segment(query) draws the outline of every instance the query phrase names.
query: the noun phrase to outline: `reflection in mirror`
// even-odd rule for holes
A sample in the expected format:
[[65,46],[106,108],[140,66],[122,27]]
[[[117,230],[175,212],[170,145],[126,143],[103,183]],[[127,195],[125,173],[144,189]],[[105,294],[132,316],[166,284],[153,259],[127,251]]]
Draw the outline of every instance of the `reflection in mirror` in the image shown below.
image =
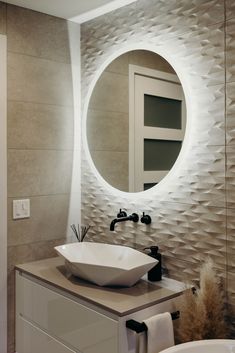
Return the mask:
[[181,149],[185,128],[185,104],[183,90],[175,71],[167,61],[155,53],[143,50],[134,50],[120,56],[107,66],[99,78],[92,93],[88,108],[87,119],[87,137],[90,153],[95,166],[103,178],[112,186],[122,191],[135,192],[146,190],[154,186],[169,172],[176,160]]

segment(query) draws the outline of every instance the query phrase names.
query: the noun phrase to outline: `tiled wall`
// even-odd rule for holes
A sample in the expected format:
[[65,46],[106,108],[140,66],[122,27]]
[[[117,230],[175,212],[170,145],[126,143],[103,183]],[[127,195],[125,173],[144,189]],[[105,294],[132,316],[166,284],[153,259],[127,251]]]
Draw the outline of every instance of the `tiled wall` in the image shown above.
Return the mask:
[[[73,161],[74,131],[74,116],[72,75],[70,49],[70,35],[67,21],[10,5],[0,3],[0,32],[7,35],[7,52],[8,118],[8,259],[8,353],[12,353],[14,349],[14,274],[13,269],[15,264],[53,256],[55,255],[53,248],[56,244],[65,243],[69,210]],[[13,221],[12,216],[12,200],[30,197],[31,205],[31,215],[29,219]],[[79,26],[70,24],[70,31],[76,31]],[[79,42],[79,31],[77,37]]]
[[[209,254],[214,260],[219,274],[225,279],[225,286],[229,304],[235,309],[235,240],[234,236],[235,228],[234,218],[235,214],[235,137],[235,2],[230,0],[196,0],[191,2],[187,0],[169,1],[140,0],[135,3],[86,23],[81,26],[82,56],[83,65],[82,70],[83,94],[84,100],[100,67],[117,52],[130,48],[149,47],[166,57],[175,69],[185,89],[188,108],[188,119],[190,123],[186,132],[186,142],[183,147],[181,158],[174,169],[163,182],[142,197],[118,193],[106,186],[93,170],[89,159],[84,150],[82,166],[82,192],[83,222],[93,226],[89,236],[93,240],[126,244],[140,248],[153,244],[159,245],[163,256],[163,262],[170,276],[181,280],[198,279],[199,267]],[[144,211],[151,215],[153,221],[150,227],[140,224],[127,223],[116,227],[116,232],[109,232],[109,224],[121,206],[131,213]],[[234,315],[230,318],[234,321]]]

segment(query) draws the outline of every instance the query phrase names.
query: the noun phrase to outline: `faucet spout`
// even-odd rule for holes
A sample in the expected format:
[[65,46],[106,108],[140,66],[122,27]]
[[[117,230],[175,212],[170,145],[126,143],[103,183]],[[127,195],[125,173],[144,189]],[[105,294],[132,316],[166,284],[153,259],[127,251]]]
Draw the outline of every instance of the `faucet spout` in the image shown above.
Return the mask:
[[139,220],[139,216],[137,215],[139,214],[133,213],[131,215],[124,217],[116,218],[111,221],[110,227],[110,231],[114,231],[115,227],[115,224],[120,222],[129,221],[138,222]]

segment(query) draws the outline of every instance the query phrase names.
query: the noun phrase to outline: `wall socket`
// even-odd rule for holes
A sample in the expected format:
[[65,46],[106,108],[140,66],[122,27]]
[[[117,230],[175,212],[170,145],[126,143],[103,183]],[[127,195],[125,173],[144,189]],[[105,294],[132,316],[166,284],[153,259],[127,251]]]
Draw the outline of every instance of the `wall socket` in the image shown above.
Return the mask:
[[30,200],[28,199],[25,199],[21,200],[13,200],[13,219],[20,219],[29,218],[30,216]]

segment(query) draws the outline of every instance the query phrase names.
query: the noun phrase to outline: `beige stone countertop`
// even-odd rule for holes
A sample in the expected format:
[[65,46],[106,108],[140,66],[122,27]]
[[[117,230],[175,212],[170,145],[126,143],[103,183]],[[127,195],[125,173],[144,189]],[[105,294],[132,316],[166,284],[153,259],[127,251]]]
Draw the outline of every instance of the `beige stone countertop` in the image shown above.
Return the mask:
[[65,267],[63,258],[58,257],[37,261],[16,266],[16,269],[46,283],[66,292],[115,314],[119,316],[124,316],[134,312],[162,302],[177,296],[185,289],[184,285],[180,282],[168,278],[164,278],[158,282],[151,282],[147,281],[146,276],[138,282],[132,287],[128,288],[120,287],[101,287],[88,282],[73,276]]

